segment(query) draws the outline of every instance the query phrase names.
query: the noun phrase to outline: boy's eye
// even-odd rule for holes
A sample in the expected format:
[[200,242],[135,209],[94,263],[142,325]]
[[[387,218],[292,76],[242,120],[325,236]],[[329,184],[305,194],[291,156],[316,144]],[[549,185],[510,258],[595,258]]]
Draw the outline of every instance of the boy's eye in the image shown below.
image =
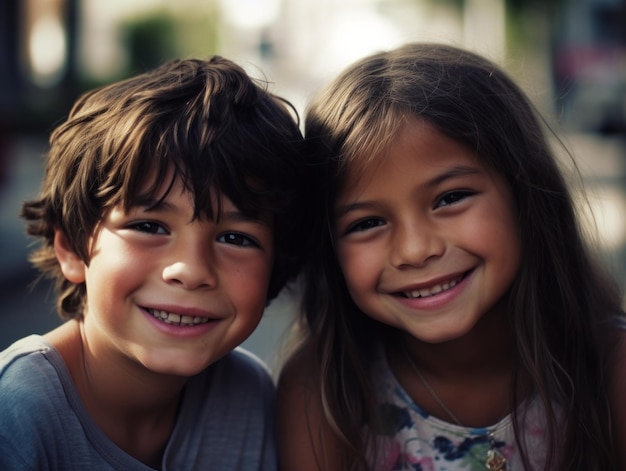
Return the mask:
[[226,233],[218,237],[218,242],[244,247],[259,247],[259,244],[252,238],[242,234],[234,232]]
[[346,233],[359,232],[363,232],[385,224],[384,220],[376,218],[366,218],[368,219],[363,219],[348,227]]
[[474,192],[466,190],[460,191],[452,191],[445,194],[440,198],[437,201],[435,206],[438,207],[445,206],[449,206],[453,205],[474,194]]
[[129,227],[138,231],[153,234],[166,234],[168,233],[164,226],[158,223],[149,221],[142,221],[133,224]]

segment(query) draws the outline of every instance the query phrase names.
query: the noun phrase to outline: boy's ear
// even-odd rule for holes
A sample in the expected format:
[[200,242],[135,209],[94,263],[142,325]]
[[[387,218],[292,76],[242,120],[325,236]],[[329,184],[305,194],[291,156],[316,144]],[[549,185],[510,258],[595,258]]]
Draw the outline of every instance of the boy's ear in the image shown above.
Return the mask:
[[66,235],[61,231],[55,229],[54,244],[54,248],[55,254],[61,268],[63,274],[66,279],[71,282],[77,284],[81,283],[85,281],[85,264],[81,259],[70,247]]

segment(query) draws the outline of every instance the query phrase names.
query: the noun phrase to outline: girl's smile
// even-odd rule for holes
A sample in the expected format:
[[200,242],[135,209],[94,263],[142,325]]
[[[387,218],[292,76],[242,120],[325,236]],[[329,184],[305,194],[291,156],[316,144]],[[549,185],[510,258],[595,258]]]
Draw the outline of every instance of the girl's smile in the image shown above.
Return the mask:
[[335,230],[338,259],[352,297],[364,313],[384,323],[404,330],[417,339],[436,343],[455,339],[468,333],[485,314],[490,311],[507,292],[517,273],[520,260],[520,246],[514,201],[506,181],[482,164],[470,150],[420,120],[413,120],[405,125],[386,154],[364,169],[352,169],[335,205]]
[[454,301],[464,290],[472,273],[465,276],[451,278],[441,284],[437,283],[429,288],[422,288],[418,290],[413,290],[408,293],[402,292],[398,297],[400,303],[411,309],[419,309],[424,311],[436,309]]
[[432,281],[419,284],[409,288],[405,288],[398,290],[398,294],[408,298],[424,298],[434,296],[453,288],[465,277],[465,274],[444,277],[442,281]]

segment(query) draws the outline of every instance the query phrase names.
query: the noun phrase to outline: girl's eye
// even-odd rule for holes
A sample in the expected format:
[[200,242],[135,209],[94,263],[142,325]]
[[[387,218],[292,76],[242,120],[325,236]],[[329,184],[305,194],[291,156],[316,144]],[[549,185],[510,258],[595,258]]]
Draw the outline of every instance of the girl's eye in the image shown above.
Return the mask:
[[135,230],[151,234],[167,234],[168,232],[166,228],[161,224],[155,222],[147,221],[140,221],[142,222],[133,223],[130,227]]
[[449,206],[453,205],[457,203],[474,194],[474,192],[465,190],[461,191],[452,191],[445,194],[436,202],[436,207]]
[[245,235],[238,233],[232,232],[230,233],[226,233],[218,237],[217,241],[224,243],[238,246],[243,247],[259,247],[259,245],[256,241],[249,237]]
[[385,220],[374,218],[364,219],[359,221],[352,225],[347,229],[346,233],[359,232],[363,232],[385,224]]

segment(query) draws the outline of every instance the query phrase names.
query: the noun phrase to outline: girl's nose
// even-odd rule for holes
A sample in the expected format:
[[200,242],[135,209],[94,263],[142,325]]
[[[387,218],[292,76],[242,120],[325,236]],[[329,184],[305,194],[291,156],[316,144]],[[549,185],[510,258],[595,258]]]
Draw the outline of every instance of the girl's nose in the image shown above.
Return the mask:
[[399,224],[394,230],[392,243],[390,249],[390,260],[393,266],[398,268],[415,267],[420,267],[426,264],[432,259],[439,258],[445,251],[445,240],[432,224],[422,222],[422,223]]
[[209,289],[215,287],[217,283],[216,260],[210,244],[205,239],[202,244],[197,242],[185,241],[181,241],[176,248],[170,263],[166,264],[163,270],[163,278],[166,282],[178,285],[187,290],[200,289]]

